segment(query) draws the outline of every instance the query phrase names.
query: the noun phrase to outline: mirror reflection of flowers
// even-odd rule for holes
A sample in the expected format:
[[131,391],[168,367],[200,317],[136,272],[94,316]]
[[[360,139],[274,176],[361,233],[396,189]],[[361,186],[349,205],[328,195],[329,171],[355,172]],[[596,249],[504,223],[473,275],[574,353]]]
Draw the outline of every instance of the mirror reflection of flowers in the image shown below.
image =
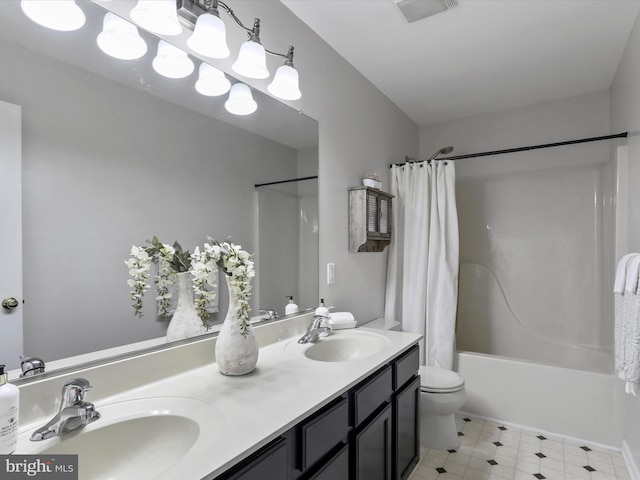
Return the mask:
[[255,274],[253,255],[228,240],[221,243],[209,236],[201,251],[197,245],[192,253],[183,250],[178,241],[171,245],[162,243],[154,236],[146,247],[132,246],[129,260],[125,261],[131,277],[128,281],[131,290],[130,294],[135,315],[142,317],[143,297],[150,287],[149,283],[151,264],[157,263],[157,272],[154,278],[159,316],[170,317],[169,309],[171,305],[172,288],[176,281],[176,273],[191,272],[196,310],[205,327],[209,328],[209,307],[216,299],[215,280],[219,268],[228,276],[229,294],[237,297],[235,314],[242,322],[242,334],[246,336],[249,325],[249,299],[251,295],[251,281]]

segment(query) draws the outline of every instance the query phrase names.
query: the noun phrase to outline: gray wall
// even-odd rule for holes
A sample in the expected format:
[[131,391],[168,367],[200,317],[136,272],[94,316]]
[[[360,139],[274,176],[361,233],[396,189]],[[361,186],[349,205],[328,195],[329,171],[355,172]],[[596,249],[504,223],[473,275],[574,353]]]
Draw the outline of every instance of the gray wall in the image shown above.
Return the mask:
[[[248,250],[254,251],[254,184],[276,177],[283,178],[296,174],[298,151],[212,119],[70,67],[62,68],[49,60],[44,67],[32,53],[0,44],[0,51],[6,75],[0,76],[0,99],[23,106],[23,208],[25,352],[50,360],[163,335],[165,324],[156,320],[152,290],[147,296],[143,319],[134,318],[129,299],[128,274],[124,264],[132,244],[142,245],[155,234],[167,244],[177,239],[186,250],[202,244],[209,234],[221,240],[229,236]],[[226,312],[226,289],[220,289],[221,320]]]
[[[324,297],[327,305],[335,305],[338,311],[351,311],[361,323],[383,315],[387,253],[349,253],[348,248],[348,187],[361,184],[361,179],[367,172],[376,171],[385,182],[383,188],[388,189],[388,164],[402,160],[405,155],[416,155],[418,146],[418,127],[386,97],[278,1],[233,1],[233,10],[242,18],[260,17],[262,26],[261,37],[264,46],[279,45],[282,51],[288,45],[295,45],[295,65],[300,73],[300,85],[303,95],[302,99],[291,104],[319,122],[319,236],[320,252],[319,273],[320,297]],[[336,284],[326,285],[326,265],[329,261],[336,263]],[[265,92],[268,81],[256,82],[251,83]]]
[[[628,194],[627,203],[628,207],[627,228],[627,247],[630,252],[640,252],[640,217],[637,212],[637,207],[640,203],[640,138],[638,134],[640,130],[640,20],[637,20],[628,42],[625,52],[611,88],[611,122],[613,131],[629,131],[630,135],[628,141]],[[640,398],[626,395],[625,424],[625,438],[630,451],[633,455],[636,466],[640,466]]]

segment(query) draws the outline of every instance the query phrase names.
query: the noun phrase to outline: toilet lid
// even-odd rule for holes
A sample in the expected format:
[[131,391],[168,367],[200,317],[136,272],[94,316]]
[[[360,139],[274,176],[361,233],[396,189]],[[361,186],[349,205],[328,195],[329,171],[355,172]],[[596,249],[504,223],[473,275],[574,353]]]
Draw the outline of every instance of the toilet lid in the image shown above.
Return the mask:
[[421,366],[419,370],[421,378],[421,390],[426,392],[437,393],[449,393],[461,390],[464,386],[464,379],[457,373],[453,371],[435,367],[431,367]]

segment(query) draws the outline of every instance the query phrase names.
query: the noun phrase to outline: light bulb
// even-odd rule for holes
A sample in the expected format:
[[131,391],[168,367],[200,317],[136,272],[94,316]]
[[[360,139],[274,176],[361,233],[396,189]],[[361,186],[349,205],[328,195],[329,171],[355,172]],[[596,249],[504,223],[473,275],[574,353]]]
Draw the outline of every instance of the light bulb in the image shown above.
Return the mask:
[[177,17],[176,2],[173,0],[138,0],[136,6],[130,11],[129,16],[141,27],[153,33],[167,35],[179,35],[182,31],[182,27]]
[[199,68],[199,77],[195,85],[196,90],[201,94],[207,96],[219,96],[228,92],[231,88],[231,84],[222,71],[206,63],[202,63]]
[[250,88],[246,85],[241,83],[236,83],[231,88],[228,99],[225,103],[225,109],[229,112],[236,115],[247,115],[257,111],[257,105],[252,96]]
[[237,73],[246,77],[257,79],[263,79],[269,77],[269,72],[266,67],[266,53],[264,47],[259,43],[252,40],[248,40],[242,44],[236,62],[232,65],[232,69]]
[[40,25],[54,30],[63,31],[71,31],[79,29],[84,25],[86,18],[84,13],[74,0],[21,0],[21,7],[26,16]]
[[273,95],[284,100],[296,100],[301,98],[301,93],[299,89],[299,75],[295,68],[286,64],[279,67],[275,73],[273,81],[267,86],[267,90]]
[[105,53],[115,58],[126,60],[136,59],[142,57],[147,51],[147,43],[140,37],[137,29],[134,25],[112,13],[108,12],[104,17],[103,26],[103,31],[97,36],[97,43],[100,49]]
[[193,34],[187,39],[187,45],[197,53],[206,56],[219,59],[226,58],[231,54],[226,42],[226,28],[224,22],[217,16],[210,13],[205,13],[198,17]]
[[170,78],[183,78],[191,74],[194,69],[194,64],[185,52],[163,40],[159,40],[157,56],[152,60],[152,66],[156,72],[163,76]]

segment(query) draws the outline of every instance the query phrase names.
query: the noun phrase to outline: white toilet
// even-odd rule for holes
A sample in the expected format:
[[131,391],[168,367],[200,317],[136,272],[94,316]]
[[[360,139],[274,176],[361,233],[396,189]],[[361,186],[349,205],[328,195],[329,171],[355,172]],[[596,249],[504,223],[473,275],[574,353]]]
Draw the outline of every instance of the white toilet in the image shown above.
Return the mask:
[[421,385],[420,406],[421,410],[420,433],[420,443],[423,448],[432,448],[446,450],[458,449],[460,442],[455,420],[455,412],[461,408],[467,396],[464,387],[464,380],[457,372],[434,367],[420,366]]

